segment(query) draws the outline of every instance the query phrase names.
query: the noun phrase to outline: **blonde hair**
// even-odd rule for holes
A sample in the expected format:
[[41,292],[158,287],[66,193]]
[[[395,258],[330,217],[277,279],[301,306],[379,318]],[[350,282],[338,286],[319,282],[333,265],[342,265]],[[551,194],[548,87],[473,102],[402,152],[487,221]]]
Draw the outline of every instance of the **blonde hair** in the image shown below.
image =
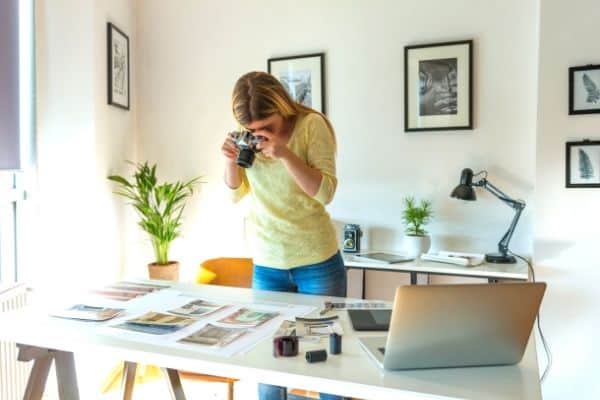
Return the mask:
[[238,79],[234,87],[232,98],[232,108],[234,116],[240,125],[246,127],[254,121],[265,119],[274,114],[278,114],[285,120],[289,120],[298,116],[302,116],[311,113],[317,113],[323,117],[332,134],[335,144],[335,135],[333,127],[325,115],[309,107],[303,105],[293,100],[279,81],[273,76],[267,73],[258,71],[247,73]]

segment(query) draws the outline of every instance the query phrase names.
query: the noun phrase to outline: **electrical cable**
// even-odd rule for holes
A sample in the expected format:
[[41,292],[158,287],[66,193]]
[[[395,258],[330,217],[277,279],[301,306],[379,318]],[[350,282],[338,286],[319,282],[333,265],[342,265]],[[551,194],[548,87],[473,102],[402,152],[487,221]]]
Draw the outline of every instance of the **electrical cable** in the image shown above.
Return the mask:
[[[544,382],[552,366],[552,354],[548,343],[544,335],[541,326],[540,315],[538,311],[537,320],[537,327],[540,337],[542,343],[546,354],[547,362],[546,366],[542,375],[539,382]],[[530,272],[534,283],[536,282],[535,274],[533,266],[529,260],[524,257],[513,252],[509,250],[510,254],[522,260],[527,263]]]

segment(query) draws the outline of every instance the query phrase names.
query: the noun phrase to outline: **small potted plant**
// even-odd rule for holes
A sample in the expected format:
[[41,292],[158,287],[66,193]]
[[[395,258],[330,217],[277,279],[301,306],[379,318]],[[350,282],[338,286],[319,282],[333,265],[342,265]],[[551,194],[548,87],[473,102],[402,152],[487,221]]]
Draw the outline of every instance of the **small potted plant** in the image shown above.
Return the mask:
[[426,200],[421,200],[419,204],[413,197],[406,197],[404,200],[404,209],[402,213],[402,220],[405,226],[405,236],[403,239],[403,249],[410,257],[418,257],[420,254],[428,252],[431,245],[431,240],[426,231],[425,227],[430,221],[433,215],[432,207],[430,202]]
[[179,262],[169,260],[169,248],[172,241],[179,236],[180,230],[182,213],[185,206],[186,199],[193,194],[194,187],[199,181],[199,176],[186,182],[158,183],[156,176],[156,165],[149,166],[147,162],[142,163],[132,163],[136,168],[132,182],[121,176],[115,175],[107,177],[118,184],[118,190],[113,192],[130,200],[130,204],[134,207],[140,218],[138,225],[149,234],[155,256],[155,262],[148,264],[149,275],[150,279],[178,280],[179,276]]

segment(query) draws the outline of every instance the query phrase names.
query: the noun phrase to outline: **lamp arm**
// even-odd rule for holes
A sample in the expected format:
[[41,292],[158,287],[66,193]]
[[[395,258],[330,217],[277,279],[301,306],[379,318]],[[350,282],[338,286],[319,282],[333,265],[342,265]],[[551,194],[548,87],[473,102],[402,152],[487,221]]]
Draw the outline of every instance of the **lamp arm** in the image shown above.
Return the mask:
[[504,255],[508,255],[508,246],[520,217],[522,212],[526,205],[522,200],[514,200],[484,178],[472,185],[477,186],[481,186],[515,210],[515,214],[511,223],[507,231],[498,243],[498,249],[500,254]]

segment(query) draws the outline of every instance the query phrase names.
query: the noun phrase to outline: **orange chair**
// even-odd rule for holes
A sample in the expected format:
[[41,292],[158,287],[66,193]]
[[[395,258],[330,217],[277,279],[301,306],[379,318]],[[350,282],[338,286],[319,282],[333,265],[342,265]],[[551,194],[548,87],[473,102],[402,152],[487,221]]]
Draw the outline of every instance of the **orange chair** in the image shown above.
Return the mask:
[[200,264],[199,270],[196,279],[196,283],[203,284],[209,284],[247,288],[250,288],[252,284],[253,262],[251,258],[230,258],[223,257],[219,258],[209,259]]

